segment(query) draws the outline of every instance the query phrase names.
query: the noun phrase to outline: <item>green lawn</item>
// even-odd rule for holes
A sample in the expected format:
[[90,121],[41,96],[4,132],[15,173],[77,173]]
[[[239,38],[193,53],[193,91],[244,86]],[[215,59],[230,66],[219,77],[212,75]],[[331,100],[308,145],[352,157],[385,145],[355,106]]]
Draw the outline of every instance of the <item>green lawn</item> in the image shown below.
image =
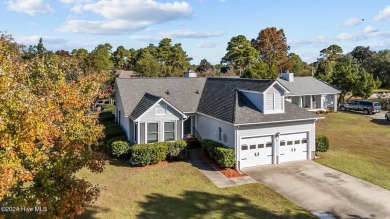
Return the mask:
[[316,160],[317,162],[357,177],[370,182],[387,189],[390,190],[390,123],[382,120],[376,120],[358,113],[344,113],[341,112],[337,113],[328,114],[325,119],[317,121],[317,134],[324,134],[329,137],[330,144],[330,148],[328,152],[318,154],[323,158]]
[[379,88],[381,89],[376,89],[372,92],[387,92],[385,93],[390,92],[390,88]]
[[102,188],[100,196],[93,206],[88,208],[86,212],[79,218],[204,218],[315,218],[314,216],[269,188],[261,184],[255,184],[219,189],[195,168],[187,162],[176,162],[162,165],[143,168],[132,168],[124,161],[112,161],[101,174],[94,174],[87,171],[80,172],[79,176],[85,177],[94,184],[98,184]]

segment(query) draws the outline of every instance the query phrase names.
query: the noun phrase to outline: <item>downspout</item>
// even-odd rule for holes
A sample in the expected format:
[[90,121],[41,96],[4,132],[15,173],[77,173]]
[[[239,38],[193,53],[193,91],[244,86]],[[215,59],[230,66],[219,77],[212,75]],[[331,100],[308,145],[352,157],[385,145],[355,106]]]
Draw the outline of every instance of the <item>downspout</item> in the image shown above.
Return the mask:
[[238,132],[239,126],[236,126],[235,129],[235,149],[236,163],[236,167],[235,169],[240,172],[240,168],[239,155],[239,149],[240,151],[238,136]]

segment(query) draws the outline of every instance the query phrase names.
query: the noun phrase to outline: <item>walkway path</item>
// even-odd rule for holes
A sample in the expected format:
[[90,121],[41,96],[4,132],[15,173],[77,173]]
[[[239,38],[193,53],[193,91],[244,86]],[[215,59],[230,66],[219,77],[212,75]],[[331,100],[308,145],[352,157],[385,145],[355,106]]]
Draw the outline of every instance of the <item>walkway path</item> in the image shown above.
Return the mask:
[[189,160],[192,164],[194,166],[198,168],[200,172],[201,172],[214,183],[217,187],[222,188],[234,186],[247,184],[252,183],[256,183],[257,181],[248,176],[239,177],[235,178],[228,178],[220,172],[211,166],[200,157],[199,152],[200,154],[200,150],[201,149],[198,148],[194,149],[190,149],[189,152]]

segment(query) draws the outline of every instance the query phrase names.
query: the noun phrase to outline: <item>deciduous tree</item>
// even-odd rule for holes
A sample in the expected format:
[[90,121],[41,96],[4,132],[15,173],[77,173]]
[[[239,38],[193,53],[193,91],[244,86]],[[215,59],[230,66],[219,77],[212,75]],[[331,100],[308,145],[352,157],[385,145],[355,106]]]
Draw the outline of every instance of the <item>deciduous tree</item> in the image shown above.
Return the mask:
[[102,126],[98,125],[97,119],[89,114],[89,108],[106,78],[103,72],[86,74],[80,71],[75,79],[66,80],[66,71],[74,70],[70,63],[78,62],[76,58],[53,55],[37,56],[27,62],[23,60],[18,45],[8,36],[2,35],[0,42],[0,113],[0,199],[9,206],[31,207],[40,206],[48,210],[40,213],[43,217],[52,218],[73,217],[82,213],[86,205],[96,199],[100,190],[84,179],[77,178],[74,174],[84,167],[96,173],[103,170],[104,161],[101,155],[94,150],[102,136]]
[[254,48],[259,52],[260,59],[264,61],[267,65],[268,71],[277,71],[272,73],[275,74],[281,72],[287,68],[283,68],[287,63],[288,59],[287,55],[288,55],[289,46],[287,44],[287,39],[284,33],[283,29],[276,30],[278,29],[274,27],[270,27],[260,31],[259,35],[256,39],[252,39],[251,43]]

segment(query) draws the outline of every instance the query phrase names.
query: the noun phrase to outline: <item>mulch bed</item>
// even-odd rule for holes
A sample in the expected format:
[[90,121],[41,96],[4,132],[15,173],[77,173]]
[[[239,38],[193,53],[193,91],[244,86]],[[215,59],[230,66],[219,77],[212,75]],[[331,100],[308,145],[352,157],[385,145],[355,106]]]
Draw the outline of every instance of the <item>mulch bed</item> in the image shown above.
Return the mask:
[[246,174],[241,173],[234,169],[230,168],[224,169],[219,166],[214,160],[209,157],[209,155],[203,152],[200,152],[200,157],[206,162],[217,170],[219,171],[227,177],[230,178],[234,178],[239,177],[246,176]]

